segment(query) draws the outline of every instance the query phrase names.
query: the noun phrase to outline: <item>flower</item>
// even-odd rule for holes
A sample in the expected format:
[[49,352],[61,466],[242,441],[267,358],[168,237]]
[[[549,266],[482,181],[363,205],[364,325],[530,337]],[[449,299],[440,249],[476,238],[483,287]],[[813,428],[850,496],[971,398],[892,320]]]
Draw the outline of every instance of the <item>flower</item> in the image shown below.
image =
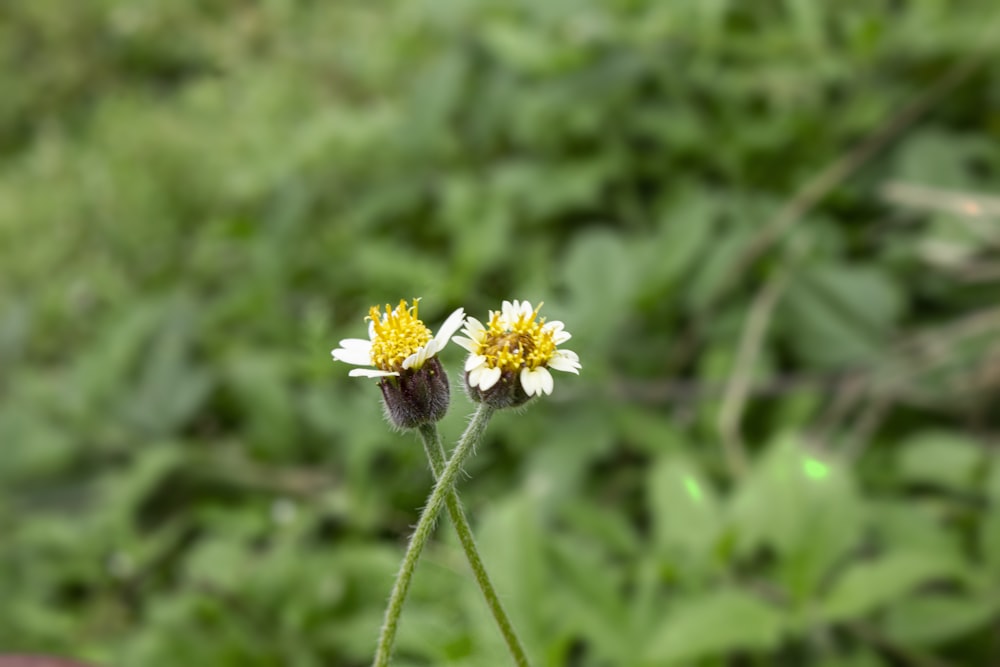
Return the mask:
[[418,317],[418,299],[414,299],[412,307],[403,299],[394,310],[387,303],[384,314],[374,305],[369,312],[369,339],[345,339],[331,352],[335,360],[368,368],[357,368],[350,371],[349,376],[378,378],[387,415],[398,428],[411,428],[440,420],[446,412],[450,401],[450,393],[447,377],[436,355],[443,349],[464,320],[464,310],[460,307],[447,318],[435,337]]
[[387,303],[383,314],[377,306],[372,306],[366,318],[369,322],[369,339],[345,339],[340,341],[340,347],[331,351],[333,359],[358,366],[372,366],[375,368],[358,368],[350,371],[349,376],[375,377],[398,376],[405,370],[417,370],[445,347],[448,341],[461,325],[464,319],[464,309],[460,308],[454,311],[442,325],[437,335],[432,337],[431,332],[418,317],[418,299],[414,299],[413,306],[408,306],[405,299],[393,310]]
[[561,321],[546,322],[544,318],[538,319],[541,302],[536,309],[528,301],[503,301],[501,311],[491,311],[487,326],[469,316],[462,331],[467,337],[455,336],[454,342],[471,352],[465,364],[466,380],[474,398],[488,402],[499,408],[519,405],[536,395],[551,394],[554,384],[550,369],[578,374],[581,367],[577,353],[567,350],[561,350],[557,347],[571,338]]

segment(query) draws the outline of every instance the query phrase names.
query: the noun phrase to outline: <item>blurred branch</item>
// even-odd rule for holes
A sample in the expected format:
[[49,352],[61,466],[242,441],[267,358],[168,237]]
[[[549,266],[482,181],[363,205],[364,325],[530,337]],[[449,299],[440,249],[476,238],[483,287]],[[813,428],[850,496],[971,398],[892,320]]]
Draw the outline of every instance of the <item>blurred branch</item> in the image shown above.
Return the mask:
[[733,370],[727,382],[718,419],[718,426],[730,473],[735,478],[742,476],[746,468],[746,453],[741,431],[741,423],[748,399],[754,369],[775,309],[791,276],[812,244],[812,237],[800,236],[788,251],[786,259],[771,276],[755,297],[742,332]]
[[[984,48],[951,69],[897,114],[889,119],[858,145],[836,160],[802,187],[792,199],[788,201],[764,227],[762,231],[735,261],[725,281],[727,288],[746,274],[749,268],[773,245],[781,240],[789,230],[838,185],[867,162],[972,75],[986,60],[988,50]],[[985,43],[991,44],[990,38],[994,32],[992,26],[987,32]]]
[[310,467],[275,466],[261,465],[238,451],[233,451],[217,458],[217,466],[210,466],[206,472],[211,471],[217,479],[234,484],[252,491],[304,498],[313,497],[336,486],[337,478],[326,472]]
[[[942,327],[918,333],[899,342],[889,354],[887,363],[856,380],[862,384],[844,388],[845,400],[848,404],[861,405],[860,413],[843,441],[847,458],[854,459],[862,454],[871,437],[895,402],[912,401],[920,396],[921,377],[941,368],[954,359],[956,350],[981,336],[1000,334],[1000,307],[978,312]],[[985,356],[985,363],[956,380],[950,388],[952,396],[989,388],[996,374],[992,359],[1000,358],[995,351]],[[847,409],[837,408],[842,416]],[[832,423],[829,417],[823,421]]]
[[[788,274],[779,271],[759,292],[747,318],[733,371],[726,383],[709,383],[690,380],[665,380],[646,382],[620,379],[613,384],[610,398],[655,405],[723,399],[718,422],[728,453],[743,445],[738,428],[747,402],[755,399],[784,396],[804,391],[815,391],[834,396],[826,410],[817,420],[813,438],[821,447],[829,442],[834,431],[859,409],[852,427],[848,429],[844,445],[851,456],[859,456],[872,435],[894,404],[903,403],[921,406],[940,406],[942,397],[953,399],[975,391],[984,392],[1000,386],[1000,342],[988,346],[984,353],[966,361],[967,370],[961,370],[937,393],[927,389],[926,376],[956,362],[956,352],[982,339],[1000,340],[1000,307],[980,311],[940,326],[921,330],[898,341],[886,351],[881,362],[873,366],[852,366],[825,373],[786,375],[755,383],[752,379],[752,372],[770,316]],[[738,470],[740,453],[728,454],[732,470]]]
[[718,418],[718,427],[730,475],[735,479],[740,477],[746,472],[747,460],[740,426],[750,390],[753,373],[773,312],[787,283],[788,269],[782,268],[775,272],[755,297],[744,327],[733,369],[725,388]]
[[968,261],[956,270],[955,278],[967,283],[979,283],[1000,281],[1000,263],[992,262],[984,262]]
[[855,373],[846,376],[830,390],[834,398],[816,421],[816,425],[811,430],[809,438],[817,448],[824,448],[826,443],[831,439],[831,435],[847,418],[859,400],[870,387],[870,378],[867,374]]
[[948,213],[954,215],[972,231],[982,235],[985,240],[996,241],[996,235],[1000,230],[997,226],[987,223],[983,218],[1000,217],[1000,197],[921,185],[898,182],[891,182],[882,187],[881,193],[884,200],[889,203],[918,210]]
[[[853,149],[839,158],[805,185],[765,226],[761,234],[749,244],[727,275],[726,284],[745,275],[752,264],[770,247],[788,234],[794,226],[833,189],[875,155],[972,74],[984,59],[984,52],[979,52],[952,69],[927,90]],[[746,456],[740,426],[750,391],[753,371],[772,315],[787,282],[790,269],[787,265],[771,276],[755,298],[741,336],[734,368],[725,389],[718,419],[718,426],[730,474],[735,478],[742,476],[746,467]],[[864,434],[876,425],[889,405],[883,402],[873,418],[864,421],[858,432]],[[800,242],[791,250],[798,258],[802,255],[807,243]]]
[[874,397],[863,406],[862,410],[845,438],[844,451],[844,457],[849,461],[858,459],[870,441],[872,436],[888,414],[894,403],[893,397],[882,395]]

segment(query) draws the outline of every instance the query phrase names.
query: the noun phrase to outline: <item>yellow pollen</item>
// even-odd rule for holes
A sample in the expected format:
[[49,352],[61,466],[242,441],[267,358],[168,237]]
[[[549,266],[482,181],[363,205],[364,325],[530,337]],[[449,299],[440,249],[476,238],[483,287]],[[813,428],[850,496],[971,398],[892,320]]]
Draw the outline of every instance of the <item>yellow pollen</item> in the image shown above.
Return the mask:
[[419,348],[432,340],[431,332],[418,317],[418,299],[414,299],[413,305],[408,307],[406,300],[402,300],[394,310],[386,303],[384,315],[377,306],[372,306],[366,319],[372,321],[374,333],[372,337],[371,361],[376,368],[386,371],[402,371],[402,362]]
[[487,368],[500,368],[505,371],[516,371],[524,367],[532,369],[546,365],[556,352],[556,345],[550,332],[543,329],[545,318],[537,319],[541,303],[529,316],[519,315],[515,322],[504,323],[500,312],[491,312],[484,340],[478,344],[477,353],[485,357]]

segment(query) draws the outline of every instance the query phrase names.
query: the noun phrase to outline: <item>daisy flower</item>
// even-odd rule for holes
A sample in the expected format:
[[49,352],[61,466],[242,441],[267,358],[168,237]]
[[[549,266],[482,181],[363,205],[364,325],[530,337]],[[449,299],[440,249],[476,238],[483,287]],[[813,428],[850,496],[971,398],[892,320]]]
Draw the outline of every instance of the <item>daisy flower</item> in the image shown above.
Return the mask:
[[372,306],[366,318],[369,322],[369,339],[345,339],[340,341],[340,347],[331,351],[333,359],[354,365],[372,367],[352,369],[348,375],[355,377],[375,377],[400,376],[401,372],[408,370],[417,370],[444,348],[451,337],[462,324],[464,317],[464,308],[457,308],[443,323],[437,335],[432,337],[431,332],[418,317],[418,299],[413,299],[413,306],[408,306],[406,300],[401,300],[394,310],[387,303],[383,314],[377,306]]
[[570,350],[558,349],[559,345],[570,339],[571,335],[560,321],[546,322],[545,318],[538,318],[541,303],[534,309],[529,301],[503,301],[501,311],[490,311],[487,325],[469,316],[462,331],[466,335],[453,337],[454,342],[471,352],[465,364],[467,384],[476,398],[492,403],[497,407],[508,407],[520,404],[537,395],[552,393],[554,382],[550,370],[579,373],[580,365],[578,355]]
[[414,299],[412,307],[403,299],[395,309],[386,304],[384,313],[374,306],[369,310],[369,339],[345,339],[340,341],[340,347],[331,351],[335,360],[367,368],[351,369],[349,376],[378,378],[388,419],[399,428],[413,428],[440,420],[447,411],[450,399],[450,391],[446,374],[436,356],[445,346],[464,321],[464,310],[460,307],[448,317],[435,337],[418,317],[418,299]]

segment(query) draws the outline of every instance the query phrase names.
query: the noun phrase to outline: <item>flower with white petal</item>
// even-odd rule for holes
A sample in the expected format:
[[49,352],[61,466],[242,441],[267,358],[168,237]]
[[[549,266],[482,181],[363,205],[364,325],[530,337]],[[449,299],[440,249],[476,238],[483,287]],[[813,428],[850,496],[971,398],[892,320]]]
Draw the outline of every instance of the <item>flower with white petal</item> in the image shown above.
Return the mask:
[[371,307],[367,319],[369,323],[369,339],[345,339],[340,341],[340,347],[331,351],[333,358],[349,364],[372,367],[352,369],[349,376],[376,377],[399,376],[402,371],[420,369],[428,359],[432,358],[445,347],[449,340],[462,324],[464,317],[464,309],[460,308],[454,311],[441,326],[437,335],[432,337],[431,332],[418,317],[418,299],[414,299],[412,306],[408,306],[406,300],[402,300],[393,310],[387,303],[383,314],[376,305]]
[[395,309],[386,304],[384,314],[374,305],[369,312],[369,339],[345,339],[340,341],[340,347],[333,350],[332,355],[336,360],[367,368],[357,368],[350,371],[349,376],[378,378],[388,417],[398,428],[411,428],[440,420],[447,411],[450,395],[447,377],[436,355],[443,349],[464,320],[464,310],[460,307],[448,317],[435,336],[418,317],[417,306],[419,299],[415,299],[411,307],[403,299]]
[[503,407],[518,405],[537,395],[552,393],[554,381],[549,369],[578,374],[581,367],[577,353],[567,350],[557,348],[572,337],[562,322],[539,319],[538,314],[541,304],[534,309],[529,301],[503,301],[501,311],[490,311],[488,323],[484,324],[475,318],[467,317],[463,332],[465,337],[457,336],[452,339],[471,353],[465,362],[466,380],[475,398]]

